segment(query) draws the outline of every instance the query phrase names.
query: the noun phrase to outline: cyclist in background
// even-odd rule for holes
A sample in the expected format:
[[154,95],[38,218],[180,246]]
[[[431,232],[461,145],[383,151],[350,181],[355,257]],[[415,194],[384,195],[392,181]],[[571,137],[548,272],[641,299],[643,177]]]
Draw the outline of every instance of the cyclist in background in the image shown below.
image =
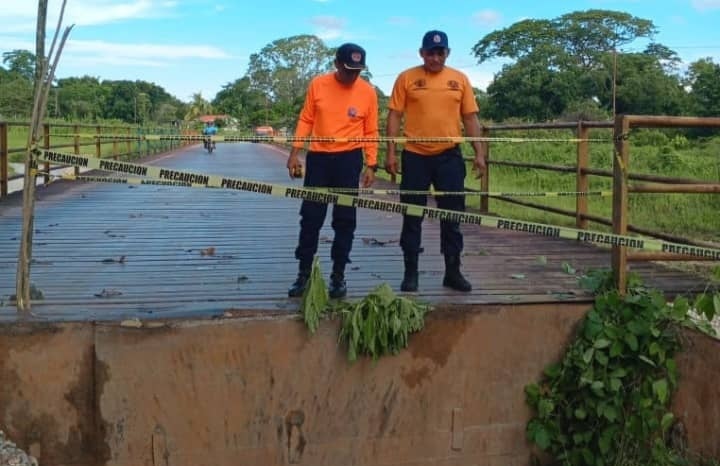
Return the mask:
[[218,129],[215,125],[214,121],[208,121],[202,131],[203,136],[205,136],[204,141],[204,148],[208,150],[209,144],[212,144],[212,148],[215,149],[215,142],[211,141],[210,137],[217,134]]

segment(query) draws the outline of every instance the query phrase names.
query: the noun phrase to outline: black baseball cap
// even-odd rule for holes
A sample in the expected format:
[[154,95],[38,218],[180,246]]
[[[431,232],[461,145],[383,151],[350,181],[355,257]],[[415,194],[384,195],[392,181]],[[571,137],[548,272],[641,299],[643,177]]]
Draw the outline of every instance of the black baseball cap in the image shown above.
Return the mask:
[[447,34],[441,31],[437,30],[431,30],[426,33],[423,37],[422,42],[422,50],[431,50],[437,48],[441,48],[448,49],[449,47]]
[[336,58],[346,69],[353,70],[364,70],[366,67],[365,58],[366,60],[366,53],[364,49],[358,45],[353,43],[345,43],[338,48],[336,54]]

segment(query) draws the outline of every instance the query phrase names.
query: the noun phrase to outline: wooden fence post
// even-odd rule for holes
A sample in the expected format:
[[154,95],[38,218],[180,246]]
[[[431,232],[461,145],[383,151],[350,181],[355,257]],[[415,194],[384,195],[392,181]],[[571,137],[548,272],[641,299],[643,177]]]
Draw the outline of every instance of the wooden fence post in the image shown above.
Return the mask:
[[95,149],[95,154],[98,159],[102,157],[102,141],[100,137],[102,133],[102,126],[98,125],[96,128]]
[[9,161],[8,146],[9,148],[8,139],[8,126],[7,122],[0,122],[0,198],[8,196],[8,182],[9,172],[8,167]]
[[[51,146],[50,133],[50,123],[43,123],[43,146],[45,150],[50,150]],[[49,184],[50,180],[50,162],[45,162],[43,167],[45,174],[43,178],[44,180],[44,184]],[[32,182],[36,182],[34,178]]]
[[[588,138],[590,129],[583,125],[583,121],[578,121],[576,136],[578,140],[577,147],[576,176],[576,192],[585,192],[589,191],[589,180],[586,171],[588,167],[589,151],[589,145]],[[576,227],[580,229],[588,229],[588,220],[583,216],[588,214],[588,197],[584,195],[578,195],[576,198]]]
[[[73,128],[74,134],[73,145],[74,143],[74,153],[77,155],[81,154],[80,153],[80,139],[79,132],[80,130],[79,125],[75,124]],[[79,176],[80,172],[78,166],[74,166],[74,174],[75,176]]]
[[[486,192],[490,191],[489,187],[490,167],[489,161],[490,155],[490,141],[484,142],[486,150],[485,153],[485,160],[486,168],[485,175],[481,179],[481,191]],[[489,212],[489,195],[482,194],[480,200],[480,211],[484,213]],[[481,137],[488,138],[490,133],[490,129],[483,125],[481,129]]]
[[[623,115],[616,115],[613,136],[614,144],[613,175],[613,210],[612,214],[613,234],[627,235],[628,217],[628,189],[627,176],[629,172],[629,147],[628,138],[630,126],[630,119]],[[617,288],[621,294],[625,294],[627,289],[627,250],[625,246],[612,245],[612,267]]]

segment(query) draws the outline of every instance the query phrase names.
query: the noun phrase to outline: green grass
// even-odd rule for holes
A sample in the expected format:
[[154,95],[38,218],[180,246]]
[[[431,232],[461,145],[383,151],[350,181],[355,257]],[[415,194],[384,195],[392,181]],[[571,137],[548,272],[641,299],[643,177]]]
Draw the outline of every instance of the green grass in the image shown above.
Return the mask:
[[[114,144],[110,142],[106,142],[101,145],[101,157],[111,157],[117,155],[124,159],[134,159],[146,155],[166,151],[177,146],[177,142],[172,145],[169,141],[132,141],[129,145],[125,142],[118,142]],[[11,153],[9,157],[10,162],[17,163],[23,163],[25,159],[25,148],[27,143],[29,130],[27,126],[9,126],[8,131],[8,148]],[[69,146],[55,149],[60,152],[74,153],[74,129],[70,127],[51,127],[51,146],[70,145]],[[95,139],[91,137],[80,137],[79,142],[79,153],[85,155],[96,155]],[[139,134],[174,134],[173,130],[168,128],[148,128],[142,129],[142,133],[134,132],[130,135],[135,136]],[[127,131],[126,127],[116,130],[105,126],[102,132],[110,134],[120,134],[125,135]],[[80,127],[79,132],[84,135],[94,134],[96,131],[94,127]],[[15,150],[23,150],[19,152],[13,152]]]
[[[653,194],[631,193],[629,203],[629,218],[632,225],[675,235],[713,241],[720,241],[720,194]],[[640,144],[630,135],[630,172],[695,179],[711,183],[720,183],[720,137],[690,143],[684,139],[676,139],[660,146]],[[559,173],[543,170],[490,165],[490,191],[576,191],[574,174]],[[489,159],[574,166],[576,162],[576,148],[574,144],[558,142],[527,142],[517,143],[491,142]],[[574,226],[575,219],[490,199],[490,211],[499,215],[526,220],[569,226]],[[612,169],[613,148],[610,143],[592,142],[590,146],[590,168]],[[590,197],[588,201],[588,213],[610,219],[612,211],[611,197]],[[575,197],[555,198],[525,198],[532,202],[575,211]],[[590,190],[612,190],[611,178],[590,176]],[[590,137],[610,139],[610,133],[599,131]],[[479,183],[468,176],[467,186],[478,189]],[[546,134],[545,138],[562,137],[561,130]],[[591,223],[591,229],[607,231],[607,227]],[[470,201],[470,206],[479,206],[479,200]],[[565,132],[564,138],[572,138],[571,132]],[[543,138],[535,131],[531,137]],[[463,152],[469,155],[473,152],[468,148]]]
[[[660,175],[701,180],[710,183],[720,183],[720,137],[690,141],[678,136],[671,138],[656,130],[632,132],[630,136],[630,173]],[[635,226],[678,236],[718,242],[720,238],[720,194],[651,194],[631,193],[629,203],[629,223]],[[535,131],[507,132],[492,136],[524,138],[529,140],[521,142],[506,142],[494,141],[490,143],[490,160],[538,163],[574,167],[576,163],[576,144],[567,142],[529,141],[531,139],[570,139],[575,137],[574,132],[559,130]],[[517,192],[540,191],[545,192],[576,191],[575,173],[561,173],[544,170],[500,166],[490,163],[490,191]],[[517,205],[491,198],[488,209],[495,215],[517,219],[572,227],[576,224],[574,218]],[[605,142],[590,142],[589,164],[591,168],[612,170],[613,146],[610,141],[612,136],[610,130],[594,130],[590,135],[590,139],[600,139]],[[518,199],[571,211],[575,210],[576,197],[522,197]],[[612,214],[612,197],[589,197],[587,213],[610,219]],[[589,176],[590,191],[612,190],[612,179],[607,177]],[[479,181],[475,179],[468,162],[467,188],[480,189]],[[590,230],[609,231],[608,227],[590,221]],[[468,207],[479,208],[479,197],[468,197]],[[469,159],[473,152],[469,145],[464,144],[463,153]]]

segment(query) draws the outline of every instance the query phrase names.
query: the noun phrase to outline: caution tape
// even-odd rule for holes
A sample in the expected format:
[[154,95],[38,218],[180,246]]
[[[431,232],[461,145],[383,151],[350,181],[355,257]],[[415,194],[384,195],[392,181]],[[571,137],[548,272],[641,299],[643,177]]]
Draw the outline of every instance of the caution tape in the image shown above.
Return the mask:
[[[201,184],[184,182],[182,181],[174,181],[155,179],[151,178],[113,177],[90,176],[84,175],[51,175],[50,176],[55,179],[100,183],[138,185],[174,186],[183,187],[204,188],[208,187]],[[38,172],[39,176],[45,173]]]
[[366,137],[300,136],[230,136],[216,135],[212,136],[196,135],[170,135],[150,134],[140,135],[84,133],[86,134],[58,134],[57,137],[76,137],[90,139],[127,140],[150,141],[194,141],[201,142],[207,139],[217,142],[248,142],[271,143],[313,142],[332,143],[381,143],[392,142],[401,144],[412,143],[450,143],[459,144],[463,142],[506,142],[510,143],[543,142],[573,143],[586,142],[602,142],[611,143],[613,139],[567,138],[533,138],[462,136],[454,137],[392,137],[388,136]]
[[316,190],[260,182],[242,179],[203,174],[112,160],[106,160],[88,156],[68,154],[45,150],[39,155],[41,161],[109,171],[129,175],[145,176],[154,179],[187,183],[208,187],[246,191],[276,196],[351,207],[364,208],[386,212],[422,217],[445,221],[479,225],[498,229],[525,232],[542,236],[568,239],[591,244],[621,246],[644,250],[673,253],[720,260],[720,249],[685,245],[654,239],[647,239],[610,233],[604,233],[523,221],[467,212],[462,212],[377,199],[359,197],[340,193],[320,192]]
[[444,196],[478,196],[501,197],[593,197],[605,197],[612,196],[612,191],[583,191],[551,192],[513,192],[491,191],[442,191],[420,190],[385,189],[363,188],[354,189],[348,188],[309,188],[317,191],[339,193],[365,195],[421,195]]
[[[359,188],[355,189],[347,188],[329,188],[307,187],[306,189],[318,192],[339,193],[358,195],[421,195],[444,196],[481,196],[486,195],[490,197],[579,197],[602,196],[612,196],[612,191],[564,192],[515,192],[449,191],[442,191],[387,189]],[[191,187],[210,187],[200,184],[195,184],[178,181],[178,182],[140,178],[107,177],[80,175],[54,175],[43,172],[37,172],[38,175],[47,175],[55,178],[76,181],[122,184],[139,185],[143,184],[152,185],[161,185]]]

